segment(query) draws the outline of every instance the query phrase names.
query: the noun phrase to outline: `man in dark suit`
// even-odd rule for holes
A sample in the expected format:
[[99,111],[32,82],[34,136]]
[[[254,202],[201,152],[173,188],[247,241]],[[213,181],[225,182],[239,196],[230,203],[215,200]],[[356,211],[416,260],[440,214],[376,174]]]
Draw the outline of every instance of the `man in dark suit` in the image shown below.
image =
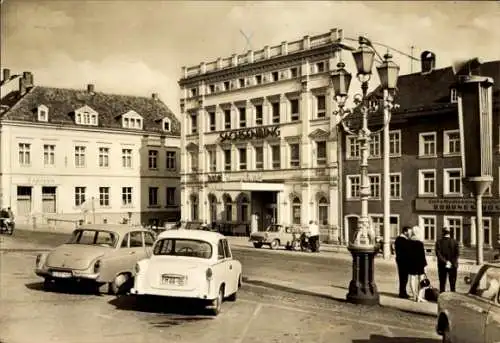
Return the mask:
[[409,298],[407,291],[408,276],[409,274],[408,269],[410,256],[409,255],[409,247],[410,243],[409,239],[411,236],[411,227],[407,226],[402,228],[402,232],[396,239],[394,244],[395,246],[396,262],[398,270],[399,282],[399,297],[407,299]]
[[450,229],[445,227],[443,230],[443,236],[435,243],[435,250],[437,258],[438,271],[440,286],[440,292],[445,292],[447,277],[449,280],[451,292],[455,292],[455,288],[457,276],[459,252],[459,245],[457,241],[451,237]]

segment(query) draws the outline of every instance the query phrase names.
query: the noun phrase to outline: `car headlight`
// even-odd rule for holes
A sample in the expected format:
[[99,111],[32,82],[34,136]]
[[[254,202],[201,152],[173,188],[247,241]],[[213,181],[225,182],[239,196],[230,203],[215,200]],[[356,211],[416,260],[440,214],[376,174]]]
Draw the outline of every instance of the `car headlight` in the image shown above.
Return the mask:
[[94,264],[94,269],[93,267],[94,273],[98,273],[100,269],[101,265],[101,260],[97,260]]

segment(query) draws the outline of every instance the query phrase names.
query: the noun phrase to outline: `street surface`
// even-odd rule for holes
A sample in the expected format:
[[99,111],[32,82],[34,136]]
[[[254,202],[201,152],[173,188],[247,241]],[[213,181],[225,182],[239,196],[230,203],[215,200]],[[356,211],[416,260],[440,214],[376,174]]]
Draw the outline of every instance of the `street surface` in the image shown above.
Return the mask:
[[[185,302],[162,301],[158,299],[139,299],[129,296],[119,297],[89,294],[85,289],[65,289],[49,292],[42,290],[41,281],[33,272],[38,242],[32,245],[32,249],[4,249],[0,254],[0,339],[1,343],[62,342],[72,343],[95,342],[130,342],[227,343],[288,342],[321,343],[325,342],[368,343],[438,343],[440,339],[434,334],[435,318],[402,312],[386,308],[357,306],[328,299],[280,291],[256,286],[244,285],[235,303],[225,302],[222,313],[216,318],[208,316],[197,307]],[[350,269],[349,262],[340,265],[340,261],[315,256],[248,250],[235,250],[235,256],[241,260],[248,277],[257,276],[261,273],[283,277],[289,273],[291,278],[308,278],[312,275],[344,285],[350,274],[345,275]],[[19,240],[23,236],[21,231],[4,239]],[[61,243],[52,241],[52,246]],[[337,276],[345,281],[336,281]]]

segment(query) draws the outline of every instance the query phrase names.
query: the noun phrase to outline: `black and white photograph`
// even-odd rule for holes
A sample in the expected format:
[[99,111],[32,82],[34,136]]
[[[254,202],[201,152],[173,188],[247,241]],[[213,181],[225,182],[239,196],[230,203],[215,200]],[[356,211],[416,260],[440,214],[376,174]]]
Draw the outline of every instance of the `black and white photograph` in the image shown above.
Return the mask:
[[0,343],[500,343],[500,1],[386,1],[0,0]]

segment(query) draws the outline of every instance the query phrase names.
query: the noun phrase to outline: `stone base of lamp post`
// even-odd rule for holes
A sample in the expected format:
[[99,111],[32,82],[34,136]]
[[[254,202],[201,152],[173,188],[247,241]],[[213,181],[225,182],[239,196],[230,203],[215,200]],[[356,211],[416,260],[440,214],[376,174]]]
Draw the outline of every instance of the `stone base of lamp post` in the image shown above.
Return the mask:
[[379,305],[380,297],[374,279],[374,260],[376,253],[376,249],[373,247],[369,248],[353,247],[349,247],[348,249],[351,253],[353,257],[352,275],[352,279],[349,285],[349,291],[347,295],[347,302],[355,304],[372,305]]

